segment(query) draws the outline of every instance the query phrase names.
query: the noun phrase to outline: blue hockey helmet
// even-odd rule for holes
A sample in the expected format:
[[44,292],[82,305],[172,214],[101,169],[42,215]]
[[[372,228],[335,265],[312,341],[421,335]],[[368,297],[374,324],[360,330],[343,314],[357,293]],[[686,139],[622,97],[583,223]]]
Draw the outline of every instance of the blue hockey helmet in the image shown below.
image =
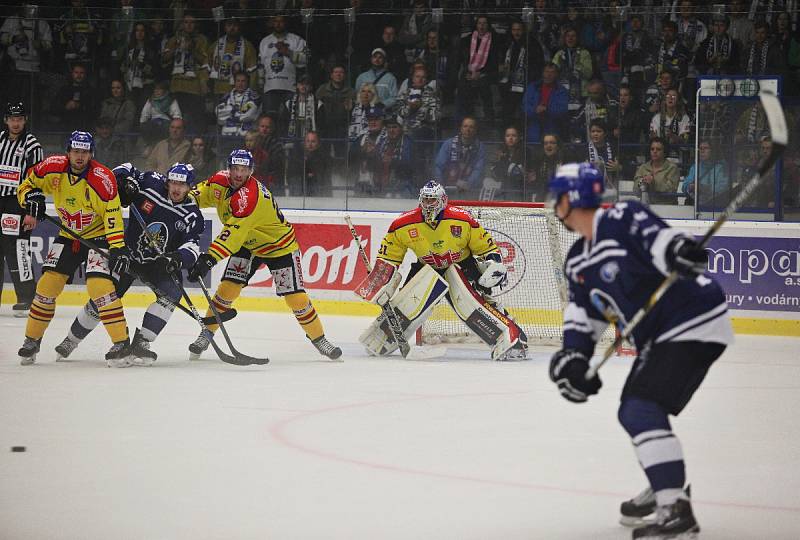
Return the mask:
[[231,152],[228,158],[227,162],[229,170],[233,165],[238,165],[247,167],[253,170],[254,166],[254,160],[253,156],[250,151],[243,149],[236,149]]
[[185,183],[190,187],[194,187],[196,184],[196,177],[193,166],[190,164],[186,164],[177,162],[171,166],[167,173],[166,177],[167,181],[172,181]]
[[419,207],[421,208],[423,217],[426,222],[432,224],[436,222],[439,215],[446,206],[448,201],[448,197],[444,188],[436,179],[429,179],[420,191],[419,198]]
[[589,162],[582,163],[569,163],[560,166],[548,183],[549,197],[555,206],[563,194],[567,194],[571,208],[599,208],[604,190],[603,174]]
[[66,150],[76,149],[87,150],[93,154],[95,149],[95,146],[93,137],[90,132],[76,130],[71,133],[66,144]]

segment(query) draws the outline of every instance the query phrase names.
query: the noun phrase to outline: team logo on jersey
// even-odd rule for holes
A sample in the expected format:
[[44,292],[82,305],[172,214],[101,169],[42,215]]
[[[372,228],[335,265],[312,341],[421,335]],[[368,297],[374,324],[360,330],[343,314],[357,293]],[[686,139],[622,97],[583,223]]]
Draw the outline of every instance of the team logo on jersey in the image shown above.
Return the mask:
[[[144,230],[137,241],[136,250],[138,257],[141,261],[154,261],[160,253],[165,251],[169,236],[169,230],[165,223],[161,222],[153,222],[148,224],[145,232]],[[154,249],[151,243],[151,237],[158,248]]]
[[75,231],[79,231],[91,224],[94,218],[94,213],[91,212],[84,214],[82,210],[72,214],[63,208],[58,208],[61,218],[67,227]]
[[140,206],[141,210],[147,214],[150,214],[153,210],[155,208],[155,204],[151,201],[146,199]]
[[248,205],[248,201],[249,189],[245,187],[241,187],[239,191],[238,206],[238,212],[243,213],[246,209]]
[[76,198],[74,197],[70,197],[65,199],[66,203],[70,206],[76,206]]
[[108,193],[113,193],[115,190],[114,185],[108,175],[103,168],[99,167],[93,168],[93,173],[98,177],[99,177],[104,187]]
[[176,230],[180,232],[184,232],[187,228],[186,222],[182,221],[176,221],[174,225],[175,225]]
[[446,268],[455,263],[458,262],[459,258],[460,252],[453,252],[449,250],[446,253],[440,254],[430,252],[426,255],[420,257],[420,260],[436,268]]
[[601,267],[599,273],[602,280],[607,283],[612,283],[616,278],[620,270],[619,264],[615,261],[609,261]]
[[462,226],[458,225],[452,225],[451,224],[450,229],[452,236],[456,238],[460,238],[462,235]]
[[276,51],[271,57],[270,66],[272,72],[277,74],[283,71],[285,66],[285,62],[283,56]]
[[437,249],[439,249],[443,247],[444,245],[444,240],[438,240],[434,242],[433,243],[433,247]]
[[408,233],[410,238],[413,239],[415,239],[419,237],[419,233],[418,229],[414,228],[411,228]]

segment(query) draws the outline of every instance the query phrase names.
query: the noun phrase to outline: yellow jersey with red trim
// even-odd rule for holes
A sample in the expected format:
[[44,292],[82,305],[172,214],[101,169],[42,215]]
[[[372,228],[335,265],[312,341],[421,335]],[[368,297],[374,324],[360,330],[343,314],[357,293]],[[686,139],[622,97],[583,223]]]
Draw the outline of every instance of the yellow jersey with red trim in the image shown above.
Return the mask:
[[237,253],[243,246],[254,255],[263,258],[273,258],[285,255],[299,249],[293,226],[285,218],[269,190],[251,176],[237,190],[230,186],[228,170],[221,170],[197,186],[194,195],[200,208],[214,207],[223,225],[221,230],[209,247],[208,254],[218,261]]
[[[46,194],[52,194],[56,210],[63,225],[86,239],[93,239],[105,237],[110,247],[117,248],[124,246],[124,226],[116,180],[111,170],[95,160],[90,160],[85,171],[78,175],[72,173],[68,157],[62,154],[48,157],[28,171],[25,178],[18,189],[17,196],[21,206],[25,207],[25,195],[33,189],[39,188]],[[61,231],[60,236],[73,240],[73,237]]]
[[403,214],[393,221],[382,241],[378,254],[379,258],[396,265],[401,264],[407,250],[412,250],[420,262],[425,263],[437,269],[445,269],[454,263],[459,263],[471,256],[481,257],[499,251],[490,234],[465,210],[448,204],[442,212],[439,220],[435,227],[425,222],[420,207]]

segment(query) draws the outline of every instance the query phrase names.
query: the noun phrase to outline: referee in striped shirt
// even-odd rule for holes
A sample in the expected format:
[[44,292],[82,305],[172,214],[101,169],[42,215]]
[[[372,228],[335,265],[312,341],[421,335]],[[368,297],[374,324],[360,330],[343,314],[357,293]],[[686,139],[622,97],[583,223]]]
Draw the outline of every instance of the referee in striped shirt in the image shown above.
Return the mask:
[[[17,303],[13,307],[13,312],[16,317],[26,317],[34,296],[35,284],[30,247],[31,230],[24,230],[22,221],[25,211],[18,203],[16,195],[17,189],[27,170],[43,159],[43,150],[38,140],[26,130],[26,112],[23,103],[9,103],[6,107],[4,117],[5,128],[0,134],[0,231],[0,270],[4,261],[8,266],[17,296]],[[2,289],[3,273],[0,271],[0,292]]]

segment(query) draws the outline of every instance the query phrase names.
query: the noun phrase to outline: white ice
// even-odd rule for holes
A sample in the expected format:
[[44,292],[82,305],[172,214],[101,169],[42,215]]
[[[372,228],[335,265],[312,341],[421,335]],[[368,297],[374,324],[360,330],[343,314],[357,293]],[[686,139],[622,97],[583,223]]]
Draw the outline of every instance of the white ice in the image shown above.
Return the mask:
[[[484,350],[453,348],[445,358],[420,362],[367,357],[355,339],[368,322],[367,318],[323,316],[328,336],[344,348],[344,363],[322,360],[289,314],[242,313],[227,326],[239,350],[271,357],[270,365],[241,368],[221,363],[212,353],[190,364],[185,347],[196,335],[195,323],[178,312],[154,347],[161,356],[152,368],[107,369],[101,359],[110,342],[101,328],[94,332],[66,362],[56,364],[53,348],[63,337],[76,308],[60,308],[46,335],[36,366],[20,367],[16,356],[26,321],[11,318],[5,306],[0,314],[0,533],[2,540],[90,539],[629,539],[630,531],[618,525],[618,505],[646,485],[627,437],[615,420],[618,396],[631,359],[616,359],[603,369],[604,388],[585,405],[564,402],[547,376],[548,350],[535,353],[532,362],[495,364]],[[800,539],[800,363],[797,340],[742,336],[714,367],[692,403],[673,424],[682,441],[697,514],[705,539]],[[141,321],[142,309],[126,310],[132,326]],[[18,444],[28,448],[23,454],[9,450]]]

